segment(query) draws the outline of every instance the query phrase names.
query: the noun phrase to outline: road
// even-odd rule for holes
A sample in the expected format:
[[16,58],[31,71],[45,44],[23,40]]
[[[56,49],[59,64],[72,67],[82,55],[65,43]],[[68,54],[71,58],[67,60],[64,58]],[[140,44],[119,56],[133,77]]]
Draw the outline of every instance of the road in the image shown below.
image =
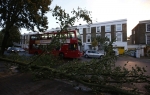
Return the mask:
[[131,69],[131,67],[134,67],[136,65],[140,67],[144,67],[147,71],[147,74],[150,75],[150,68],[149,70],[150,64],[150,58],[143,57],[141,58],[136,58],[128,56],[122,56],[124,57],[119,57],[116,63],[116,66],[125,66],[123,65],[127,64],[126,67],[126,68]]
[[[125,67],[129,70],[131,70],[132,67],[136,67],[134,66],[136,65],[140,67],[144,67],[147,71],[145,74],[145,75],[149,75],[150,77],[150,68],[149,70],[150,64],[150,58],[143,57],[141,58],[136,58],[128,56],[121,56],[120,58],[119,56],[115,64],[117,66],[125,66],[123,65],[127,64]],[[144,88],[144,85],[147,85],[144,83],[139,84],[141,83],[137,84],[139,83],[135,84],[137,88],[144,92],[146,92]],[[89,61],[92,59],[81,58],[83,62],[84,61]],[[148,93],[147,95],[149,95]]]
[[[148,72],[146,74],[150,75],[150,68],[149,70],[150,64],[150,58],[143,57],[139,58],[135,58],[130,56],[120,56],[122,57],[118,57],[118,58],[115,65],[118,66],[125,66],[123,65],[127,64],[126,67],[126,68],[131,69],[132,67],[136,67],[134,66],[136,65],[140,67],[144,67],[147,71]],[[84,61],[89,61],[93,59],[91,58],[85,58],[83,57],[79,60]]]

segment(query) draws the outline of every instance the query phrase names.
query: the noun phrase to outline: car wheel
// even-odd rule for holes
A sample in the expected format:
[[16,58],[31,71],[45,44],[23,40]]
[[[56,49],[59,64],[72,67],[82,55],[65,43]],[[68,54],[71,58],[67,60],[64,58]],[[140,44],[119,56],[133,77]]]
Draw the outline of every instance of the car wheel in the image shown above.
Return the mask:
[[88,55],[85,55],[85,58],[88,58]]
[[102,54],[100,57],[100,59],[104,57]]

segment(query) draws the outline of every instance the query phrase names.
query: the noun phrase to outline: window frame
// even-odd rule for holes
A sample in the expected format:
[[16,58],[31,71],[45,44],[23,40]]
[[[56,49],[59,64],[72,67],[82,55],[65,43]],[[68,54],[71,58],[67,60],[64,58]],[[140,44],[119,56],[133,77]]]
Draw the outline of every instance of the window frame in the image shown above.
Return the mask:
[[107,37],[108,39],[107,35],[109,35],[110,37],[109,37],[109,41],[111,41],[111,34],[112,33],[105,33],[105,37]]
[[[117,32],[116,35],[116,42],[122,42],[122,32]],[[120,35],[120,41],[117,40],[117,37],[119,33]]]
[[[96,33],[97,33],[101,33],[101,27],[102,26],[97,26],[96,29]],[[98,27],[99,27],[99,32],[98,31]]]
[[82,34],[83,34],[83,28],[79,28],[79,33]]
[[[122,31],[122,24],[116,24],[116,31]],[[118,29],[118,25],[120,25],[120,29]]]
[[[86,42],[89,43],[91,43],[91,35],[86,35]],[[90,41],[88,42],[88,37],[90,37]]]
[[[148,30],[148,25],[150,27],[150,23],[149,23],[147,24],[146,25],[146,32],[150,32],[150,30]],[[150,28],[149,28],[149,29],[150,29]]]
[[150,44],[150,38],[149,40],[150,36],[150,35],[146,35],[146,44]]
[[[111,32],[111,25],[105,25],[105,32]],[[109,31],[108,29],[109,26]]]
[[[86,33],[91,33],[91,27],[87,28],[86,29]],[[88,32],[88,30],[89,30],[89,31]]]

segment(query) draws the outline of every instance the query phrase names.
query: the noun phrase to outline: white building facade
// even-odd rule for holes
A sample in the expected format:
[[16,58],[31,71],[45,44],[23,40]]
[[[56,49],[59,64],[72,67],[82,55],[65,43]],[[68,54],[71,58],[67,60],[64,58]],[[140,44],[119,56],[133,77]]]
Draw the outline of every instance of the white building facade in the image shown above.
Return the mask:
[[117,48],[119,52],[119,54],[123,54],[125,50],[129,49],[127,47],[127,19],[120,19],[122,20],[117,20],[104,22],[94,23],[90,25],[81,25],[77,26],[77,30],[78,29],[80,34],[81,34],[82,43],[83,47],[83,50],[90,49],[92,49],[91,43],[92,41],[92,37],[94,37],[98,36],[98,35],[102,37],[106,37],[109,38],[110,41],[114,39],[116,39],[116,40],[113,44],[113,46]]

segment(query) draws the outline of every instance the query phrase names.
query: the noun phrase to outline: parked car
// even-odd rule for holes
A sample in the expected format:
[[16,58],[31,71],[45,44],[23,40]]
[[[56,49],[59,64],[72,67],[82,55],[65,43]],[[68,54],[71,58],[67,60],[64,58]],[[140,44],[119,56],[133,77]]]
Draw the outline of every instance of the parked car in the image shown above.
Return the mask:
[[25,52],[25,49],[21,48],[16,48],[20,51],[18,52]]
[[97,58],[101,58],[105,55],[104,54],[99,52],[96,50],[86,50],[84,54],[84,57],[89,58],[87,57]]
[[20,52],[24,52],[26,51],[22,48],[18,47],[8,47],[7,52],[10,53],[16,53]]

